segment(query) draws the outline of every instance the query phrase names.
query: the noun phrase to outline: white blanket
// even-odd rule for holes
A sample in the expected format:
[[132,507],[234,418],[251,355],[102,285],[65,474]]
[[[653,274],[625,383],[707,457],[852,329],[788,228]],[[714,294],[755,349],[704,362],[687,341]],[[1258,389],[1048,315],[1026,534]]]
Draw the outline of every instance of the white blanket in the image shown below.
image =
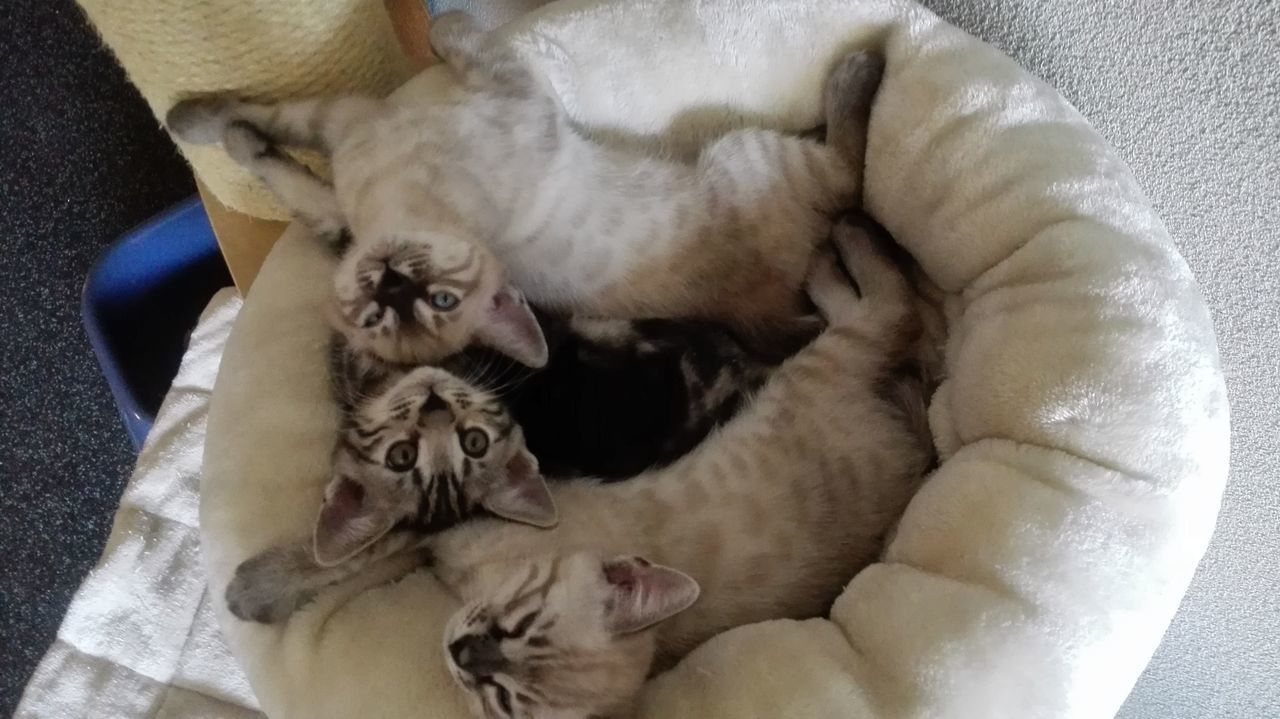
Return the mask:
[[[779,717],[1095,717],[1113,715],[1158,643],[1212,531],[1227,466],[1227,407],[1212,327],[1192,277],[1125,165],[1065,101],[1005,57],[906,0],[652,0],[603,3],[562,0],[507,29],[584,126],[613,133],[656,135],[686,149],[743,118],[797,130],[817,124],[824,71],[845,48],[883,43],[889,67],[871,122],[866,189],[868,208],[949,294],[953,320],[946,358],[949,378],[932,401],[931,422],[945,461],[910,505],[883,561],[854,576],[829,618],[746,626],[715,638],[650,685],[641,714],[652,719]],[[323,254],[295,229],[274,250],[229,343],[211,414],[201,517],[212,588],[222,590],[237,563],[268,546],[307,534],[325,481],[336,413],[326,398],[323,314],[329,269]],[[264,708],[277,717],[465,717],[440,655],[441,626],[453,605],[426,571],[387,586],[363,579],[322,597],[281,628],[246,624],[215,608]],[[431,70],[419,83],[424,92],[447,76]]]
[[211,300],[192,335],[180,369],[158,415],[123,495],[104,554],[75,596],[54,643],[34,673],[15,715],[18,719],[92,717],[107,719],[197,719],[206,718],[245,719],[262,716],[238,665],[231,656],[213,618],[199,547],[198,496],[209,399],[227,336],[242,304],[237,294],[228,287]]

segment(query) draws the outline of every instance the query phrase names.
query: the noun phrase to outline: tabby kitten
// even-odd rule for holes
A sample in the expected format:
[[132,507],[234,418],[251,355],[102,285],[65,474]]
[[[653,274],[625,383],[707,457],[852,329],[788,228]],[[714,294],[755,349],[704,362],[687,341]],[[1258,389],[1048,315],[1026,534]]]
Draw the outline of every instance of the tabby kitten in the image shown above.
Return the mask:
[[[544,315],[542,321],[552,342],[550,363],[542,370],[527,369],[497,353],[473,350],[447,360],[444,368],[398,368],[351,350],[338,335],[331,346],[331,374],[343,421],[334,455],[334,475],[314,535],[314,555],[327,564],[341,563],[388,533],[403,534],[402,544],[449,527],[486,509],[483,498],[467,490],[477,488],[476,477],[487,472],[537,468],[543,476],[566,478],[589,476],[608,481],[630,477],[648,468],[664,466],[687,452],[717,426],[730,418],[802,337],[768,349],[749,347],[720,325],[696,321],[623,321],[567,320]],[[279,622],[329,580],[322,579],[295,600],[260,610],[241,609],[245,602],[232,603],[233,612],[245,619]],[[349,513],[356,505],[371,510],[361,522],[362,532],[348,531]],[[315,562],[305,551],[297,557],[304,566]],[[515,454],[503,451],[519,445],[523,450]]]
[[[929,462],[928,440],[921,434],[922,396],[907,408],[894,403],[883,385],[908,352],[918,328],[901,274],[872,244],[864,227],[839,226],[837,242],[862,294],[860,299],[830,259],[816,266],[808,291],[830,325],[816,340],[772,374],[750,406],[692,452],[670,466],[620,484],[558,483],[549,491],[512,429],[499,452],[496,473],[472,476],[461,490],[494,513],[545,529],[492,520],[475,520],[429,538],[392,532],[350,562],[321,567],[305,544],[268,550],[240,566],[226,596],[238,616],[276,616],[303,597],[403,548],[426,545],[433,554],[436,574],[468,603],[449,624],[445,642],[450,669],[483,717],[581,717],[623,714],[651,668],[667,665],[709,637],[731,627],[772,618],[816,616],[826,611],[849,577],[876,556],[884,536],[914,492]],[[363,527],[382,512],[367,496],[343,499],[345,517],[323,531]],[[417,392],[417,403],[430,402],[435,390]],[[666,566],[635,558],[635,552]]]
[[[833,212],[857,204],[870,108],[884,64],[875,52],[854,52],[836,63],[825,88],[828,145],[763,129],[736,130],[709,145],[693,163],[600,144],[576,133],[553,92],[507,46],[482,34],[467,15],[449,12],[434,22],[431,44],[461,82],[440,93],[409,89],[388,100],[352,96],[263,105],[218,96],[185,100],[170,110],[165,123],[179,137],[191,143],[224,142],[229,153],[268,184],[297,217],[321,234],[335,235],[350,227],[352,244],[335,273],[338,325],[353,346],[398,363],[435,362],[473,343],[490,345],[533,367],[545,362],[545,351],[497,298],[510,280],[540,306],[610,317],[702,317],[754,328],[783,324],[794,315],[812,250],[828,233]],[[332,186],[273,148],[277,142],[320,150],[331,157]]]
[[[590,476],[607,480],[628,478],[644,470],[664,466],[693,448],[711,429],[729,419],[764,380],[770,370],[817,335],[821,322],[812,316],[809,331],[770,337],[768,346],[750,342],[718,323],[694,320],[599,320],[563,317],[536,312],[551,349],[546,367],[530,369],[492,350],[473,348],[446,360],[441,366],[471,385],[486,390],[499,398],[525,433],[525,441],[546,476],[560,478]],[[337,336],[334,344],[332,373],[345,416],[358,417],[361,399],[380,394],[403,372],[352,350]]]
[[433,539],[434,572],[468,603],[449,621],[444,644],[451,674],[467,692],[478,717],[531,719],[627,716],[637,690],[653,669],[666,667],[711,636],[734,626],[771,619],[823,615],[851,577],[874,558],[929,465],[929,449],[918,428],[923,398],[916,396],[916,411],[904,413],[884,386],[915,340],[920,325],[910,309],[906,281],[862,229],[837,228],[838,244],[862,298],[842,279],[834,262],[820,263],[809,283],[810,294],[830,325],[816,341],[776,371],[747,410],[693,452],[670,467],[618,485],[562,484],[549,492],[562,519],[547,531],[486,519],[462,525]]

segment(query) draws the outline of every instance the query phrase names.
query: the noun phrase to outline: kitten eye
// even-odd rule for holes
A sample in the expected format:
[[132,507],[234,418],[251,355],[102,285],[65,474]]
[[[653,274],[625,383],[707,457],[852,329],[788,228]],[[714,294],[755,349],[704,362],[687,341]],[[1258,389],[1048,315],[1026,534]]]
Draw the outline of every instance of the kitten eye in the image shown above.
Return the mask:
[[432,308],[442,311],[449,311],[453,309],[458,305],[460,301],[456,294],[446,291],[434,291],[429,294],[428,301]]
[[417,458],[417,444],[408,440],[402,440],[394,443],[387,449],[385,460],[385,466],[389,469],[400,472],[407,471],[415,466]]
[[463,451],[469,456],[477,458],[485,454],[489,446],[490,442],[488,435],[485,431],[477,428],[471,428],[463,431],[460,435],[460,440]]

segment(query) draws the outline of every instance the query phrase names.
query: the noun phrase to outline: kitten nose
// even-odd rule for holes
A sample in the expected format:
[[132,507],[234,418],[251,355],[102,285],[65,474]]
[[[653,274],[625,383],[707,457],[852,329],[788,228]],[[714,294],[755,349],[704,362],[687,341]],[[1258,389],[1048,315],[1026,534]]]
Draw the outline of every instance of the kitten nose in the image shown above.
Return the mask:
[[373,294],[373,298],[379,305],[392,308],[403,321],[413,317],[413,303],[420,295],[420,289],[411,278],[392,269],[388,266],[384,271]]
[[447,412],[452,414],[451,408],[439,393],[432,392],[424,403],[421,409],[421,414],[425,416],[440,411]]
[[489,677],[503,669],[507,663],[501,652],[498,642],[491,637],[484,635],[467,635],[451,643],[448,649],[455,663],[459,668],[477,678]]

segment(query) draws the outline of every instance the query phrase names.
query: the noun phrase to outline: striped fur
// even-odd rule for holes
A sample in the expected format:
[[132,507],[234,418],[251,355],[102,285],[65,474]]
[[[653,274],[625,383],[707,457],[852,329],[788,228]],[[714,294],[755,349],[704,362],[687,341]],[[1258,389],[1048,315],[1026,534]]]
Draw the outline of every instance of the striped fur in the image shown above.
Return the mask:
[[[606,481],[628,478],[647,468],[664,466],[687,452],[746,403],[771,370],[807,335],[766,352],[746,345],[723,327],[694,321],[606,321],[546,318],[544,322],[553,345],[549,365],[541,370],[525,369],[493,352],[471,351],[449,360],[443,368],[401,369],[349,348],[341,335],[336,335],[330,352],[334,393],[344,418],[334,456],[334,487],[356,483],[365,502],[375,503],[382,517],[371,528],[385,535],[352,537],[348,550],[377,541],[367,552],[351,551],[337,568],[317,564],[311,546],[271,551],[249,562],[228,595],[234,614],[244,619],[280,622],[319,590],[378,559],[483,511],[482,480],[525,448],[538,458],[537,465],[554,477],[596,476]],[[483,428],[491,439],[490,451],[479,460],[461,453],[460,430]],[[386,467],[392,445],[412,437],[416,442],[414,467],[399,472]]]
[[[919,433],[899,391],[885,391],[902,362],[910,356],[920,330],[903,276],[874,245],[867,225],[838,226],[836,240],[858,292],[830,259],[817,264],[808,291],[829,325],[819,337],[773,373],[748,408],[678,462],[620,484],[558,483],[548,491],[561,516],[555,528],[541,529],[488,519],[467,522],[441,533],[392,532],[340,565],[321,566],[305,544],[270,550],[242,564],[227,591],[228,605],[241,618],[278,622],[322,588],[405,549],[427,548],[437,576],[466,602],[446,628],[443,647],[450,669],[479,715],[490,719],[578,719],[626,716],[640,684],[654,670],[668,665],[714,634],[742,624],[774,618],[816,616],[824,613],[849,578],[873,559],[931,462],[931,449]],[[383,412],[398,416],[403,393],[387,392]],[[516,428],[502,453],[522,450]],[[489,476],[484,491],[500,490]],[[618,564],[631,568],[619,580]]]
[[[822,336],[776,370],[749,408],[678,463],[618,485],[562,484],[551,488],[562,519],[554,529],[538,530],[485,520],[459,526],[430,542],[437,575],[467,602],[450,623],[443,642],[451,671],[470,698],[477,715],[491,719],[558,719],[625,716],[641,682],[652,670],[669,665],[712,635],[738,625],[770,619],[812,617],[824,613],[849,579],[875,556],[930,463],[930,449],[901,405],[899,393],[884,391],[899,364],[909,356],[919,330],[903,276],[873,245],[866,228],[840,227],[837,232],[847,265],[863,295],[859,298],[831,262],[819,265],[809,289],[830,324]],[[630,556],[633,572],[619,582],[613,567]],[[540,618],[516,632],[530,613]],[[620,606],[635,620],[619,622]]]
[[[396,363],[434,361],[471,343],[487,343],[487,309],[503,284],[510,281],[538,305],[611,317],[702,317],[755,329],[775,325],[795,315],[813,248],[828,235],[833,213],[858,203],[867,121],[884,62],[877,54],[856,51],[834,67],[825,93],[828,144],[760,129],[734,130],[708,146],[695,161],[646,154],[636,149],[605,145],[577,134],[546,85],[506,47],[481,34],[465,16],[450,14],[437,19],[431,42],[461,82],[435,92],[406,90],[389,100],[348,97],[264,105],[219,98],[199,98],[176,104],[165,121],[176,134],[192,142],[225,142],[230,153],[260,176],[300,218],[321,233],[335,237],[348,227],[353,243],[335,275],[338,326],[355,345]],[[447,268],[464,267],[470,286],[442,326],[378,302],[379,268],[392,267],[416,284],[416,296],[426,298]],[[328,184],[271,147],[273,141],[317,148],[329,155],[334,179]],[[419,258],[427,269],[401,272]]]

